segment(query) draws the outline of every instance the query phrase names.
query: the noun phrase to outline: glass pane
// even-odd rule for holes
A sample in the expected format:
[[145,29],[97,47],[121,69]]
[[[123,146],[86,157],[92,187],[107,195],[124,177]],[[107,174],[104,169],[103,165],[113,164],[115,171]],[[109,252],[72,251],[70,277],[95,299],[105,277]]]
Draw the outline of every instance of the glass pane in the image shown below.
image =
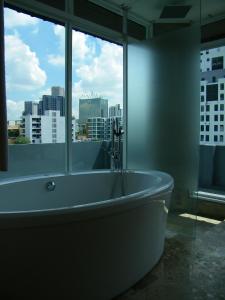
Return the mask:
[[118,125],[122,127],[123,107],[123,50],[122,46],[118,45],[84,33],[73,30],[73,122],[72,165],[73,170],[110,169],[110,142],[112,138],[112,124],[113,120],[118,120]]
[[[191,193],[197,190],[198,181],[199,122],[199,62],[200,40],[200,25],[197,19],[195,25],[183,27],[178,24],[173,31],[165,22],[156,36],[147,41],[141,42],[130,42],[128,46],[128,141],[127,150],[128,168],[132,169],[159,170],[164,171],[172,175],[175,181],[175,187],[173,196],[170,206],[170,214],[169,219],[171,227],[188,234],[195,234],[196,203]],[[198,0],[195,8],[190,14],[200,10]],[[194,214],[194,219],[183,217]]]
[[64,93],[65,79],[65,48],[64,50],[65,31],[64,27],[8,8],[4,8],[5,34],[5,53],[6,75],[7,108],[8,120],[9,154],[9,172],[0,175],[2,177],[14,177],[33,174],[52,173],[65,171],[65,157],[64,153],[65,143],[65,97]]
[[224,129],[225,125],[224,96],[225,88],[224,90],[225,82],[225,41],[222,42],[217,46],[202,50],[200,54],[200,68],[201,72],[200,91],[200,157],[199,184],[199,189],[206,193],[213,193],[217,194],[222,192],[224,195],[225,189],[225,178],[224,173],[225,153],[224,149],[225,141],[225,133]]

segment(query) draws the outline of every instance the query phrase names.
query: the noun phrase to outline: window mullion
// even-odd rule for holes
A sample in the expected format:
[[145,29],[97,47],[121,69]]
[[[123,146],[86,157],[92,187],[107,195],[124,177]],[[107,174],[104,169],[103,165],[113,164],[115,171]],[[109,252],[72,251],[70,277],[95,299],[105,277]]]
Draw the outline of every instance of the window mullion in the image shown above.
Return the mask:
[[71,173],[72,169],[72,27],[71,22],[67,21],[65,25],[66,26],[65,39],[65,73],[66,71],[65,78],[65,89],[66,103],[65,107],[66,125],[66,156],[65,154],[66,163],[65,161],[66,167],[66,171],[67,173]]

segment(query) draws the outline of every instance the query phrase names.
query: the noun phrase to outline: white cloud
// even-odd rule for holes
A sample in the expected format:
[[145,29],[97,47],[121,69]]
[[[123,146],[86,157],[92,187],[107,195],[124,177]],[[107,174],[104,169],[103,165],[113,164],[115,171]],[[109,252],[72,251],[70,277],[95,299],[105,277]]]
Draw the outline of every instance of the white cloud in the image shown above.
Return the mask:
[[93,93],[101,96],[109,100],[109,106],[114,105],[118,103],[122,104],[123,92],[123,52],[122,47],[111,43],[106,42],[102,42],[101,52],[99,56],[94,57],[89,64],[82,64],[76,71],[77,77],[79,78],[79,82],[76,82],[73,87],[74,106],[74,110],[78,109],[77,103],[78,103],[80,97]]
[[4,24],[7,29],[11,29],[17,27],[32,25],[32,26],[37,25],[39,21],[37,18],[29,16],[29,15],[17,12],[13,10],[6,8],[4,10]]
[[24,101],[19,101],[7,100],[7,110],[8,120],[17,120],[21,118],[22,113],[24,110]]
[[56,66],[65,66],[65,57],[61,55],[55,55],[51,54],[49,55],[48,56],[48,62],[53,65]]
[[[87,35],[81,32],[75,31],[73,31],[72,43],[73,63],[79,64],[79,62],[87,58],[87,55],[93,55],[94,53],[94,49],[90,47],[88,47],[87,42]],[[56,66],[64,66],[65,64],[65,29],[63,26],[59,25],[53,25],[53,30],[55,35],[59,40],[59,47],[58,51],[59,51],[63,54],[56,54],[58,55],[52,54],[48,55],[48,62],[53,65]]]
[[44,86],[47,78],[45,71],[41,69],[39,64],[39,60],[35,52],[31,51],[30,47],[21,40],[19,36],[11,35],[5,35],[6,59],[6,75],[7,89],[11,90],[11,89],[23,91],[31,91],[40,88]]
[[87,35],[84,34],[84,33],[76,31],[73,31],[72,45],[73,57],[74,60],[78,59],[81,60],[85,59],[87,55],[90,51],[91,50],[87,45]]
[[42,89],[39,93],[39,99],[41,99],[43,95],[51,95],[51,88],[50,87],[43,90]]

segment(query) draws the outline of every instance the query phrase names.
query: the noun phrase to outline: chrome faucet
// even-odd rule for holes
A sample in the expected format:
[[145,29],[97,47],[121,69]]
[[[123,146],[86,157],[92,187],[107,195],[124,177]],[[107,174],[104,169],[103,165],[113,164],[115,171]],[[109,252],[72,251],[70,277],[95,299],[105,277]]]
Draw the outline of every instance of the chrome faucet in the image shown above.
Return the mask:
[[124,133],[124,131],[120,125],[119,127],[119,122],[118,118],[114,118],[112,122],[112,136],[111,155],[111,165],[113,170],[122,170],[122,163],[121,142],[121,138]]

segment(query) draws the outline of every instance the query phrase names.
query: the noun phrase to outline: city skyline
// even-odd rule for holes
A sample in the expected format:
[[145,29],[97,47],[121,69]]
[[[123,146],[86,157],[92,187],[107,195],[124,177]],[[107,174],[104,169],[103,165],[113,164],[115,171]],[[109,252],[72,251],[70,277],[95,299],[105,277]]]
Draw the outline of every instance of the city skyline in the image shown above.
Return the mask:
[[[21,140],[25,143],[39,144],[48,143],[65,143],[65,90],[61,87],[52,86],[51,89],[51,95],[43,95],[41,100],[39,102],[31,101],[24,101],[24,110],[19,123],[15,124],[8,122],[10,133],[9,132],[10,143],[16,142],[18,137],[22,137],[26,140]],[[79,99],[79,113],[80,119],[72,118],[72,142],[83,140],[108,140],[111,138],[113,119],[116,119],[122,127],[122,109],[120,108],[120,104],[108,107],[108,100],[100,98]]]
[[[29,16],[28,14],[20,13],[8,8],[4,8],[5,34],[6,74],[7,100],[8,120],[17,120],[22,113],[24,101],[39,101],[43,94],[49,95],[51,86],[58,86],[65,87],[65,30],[63,26]],[[122,103],[123,91],[123,47],[78,31],[73,30],[73,82],[72,86],[73,108],[73,115],[78,118],[78,112],[79,98],[94,94],[109,99],[111,105]]]

